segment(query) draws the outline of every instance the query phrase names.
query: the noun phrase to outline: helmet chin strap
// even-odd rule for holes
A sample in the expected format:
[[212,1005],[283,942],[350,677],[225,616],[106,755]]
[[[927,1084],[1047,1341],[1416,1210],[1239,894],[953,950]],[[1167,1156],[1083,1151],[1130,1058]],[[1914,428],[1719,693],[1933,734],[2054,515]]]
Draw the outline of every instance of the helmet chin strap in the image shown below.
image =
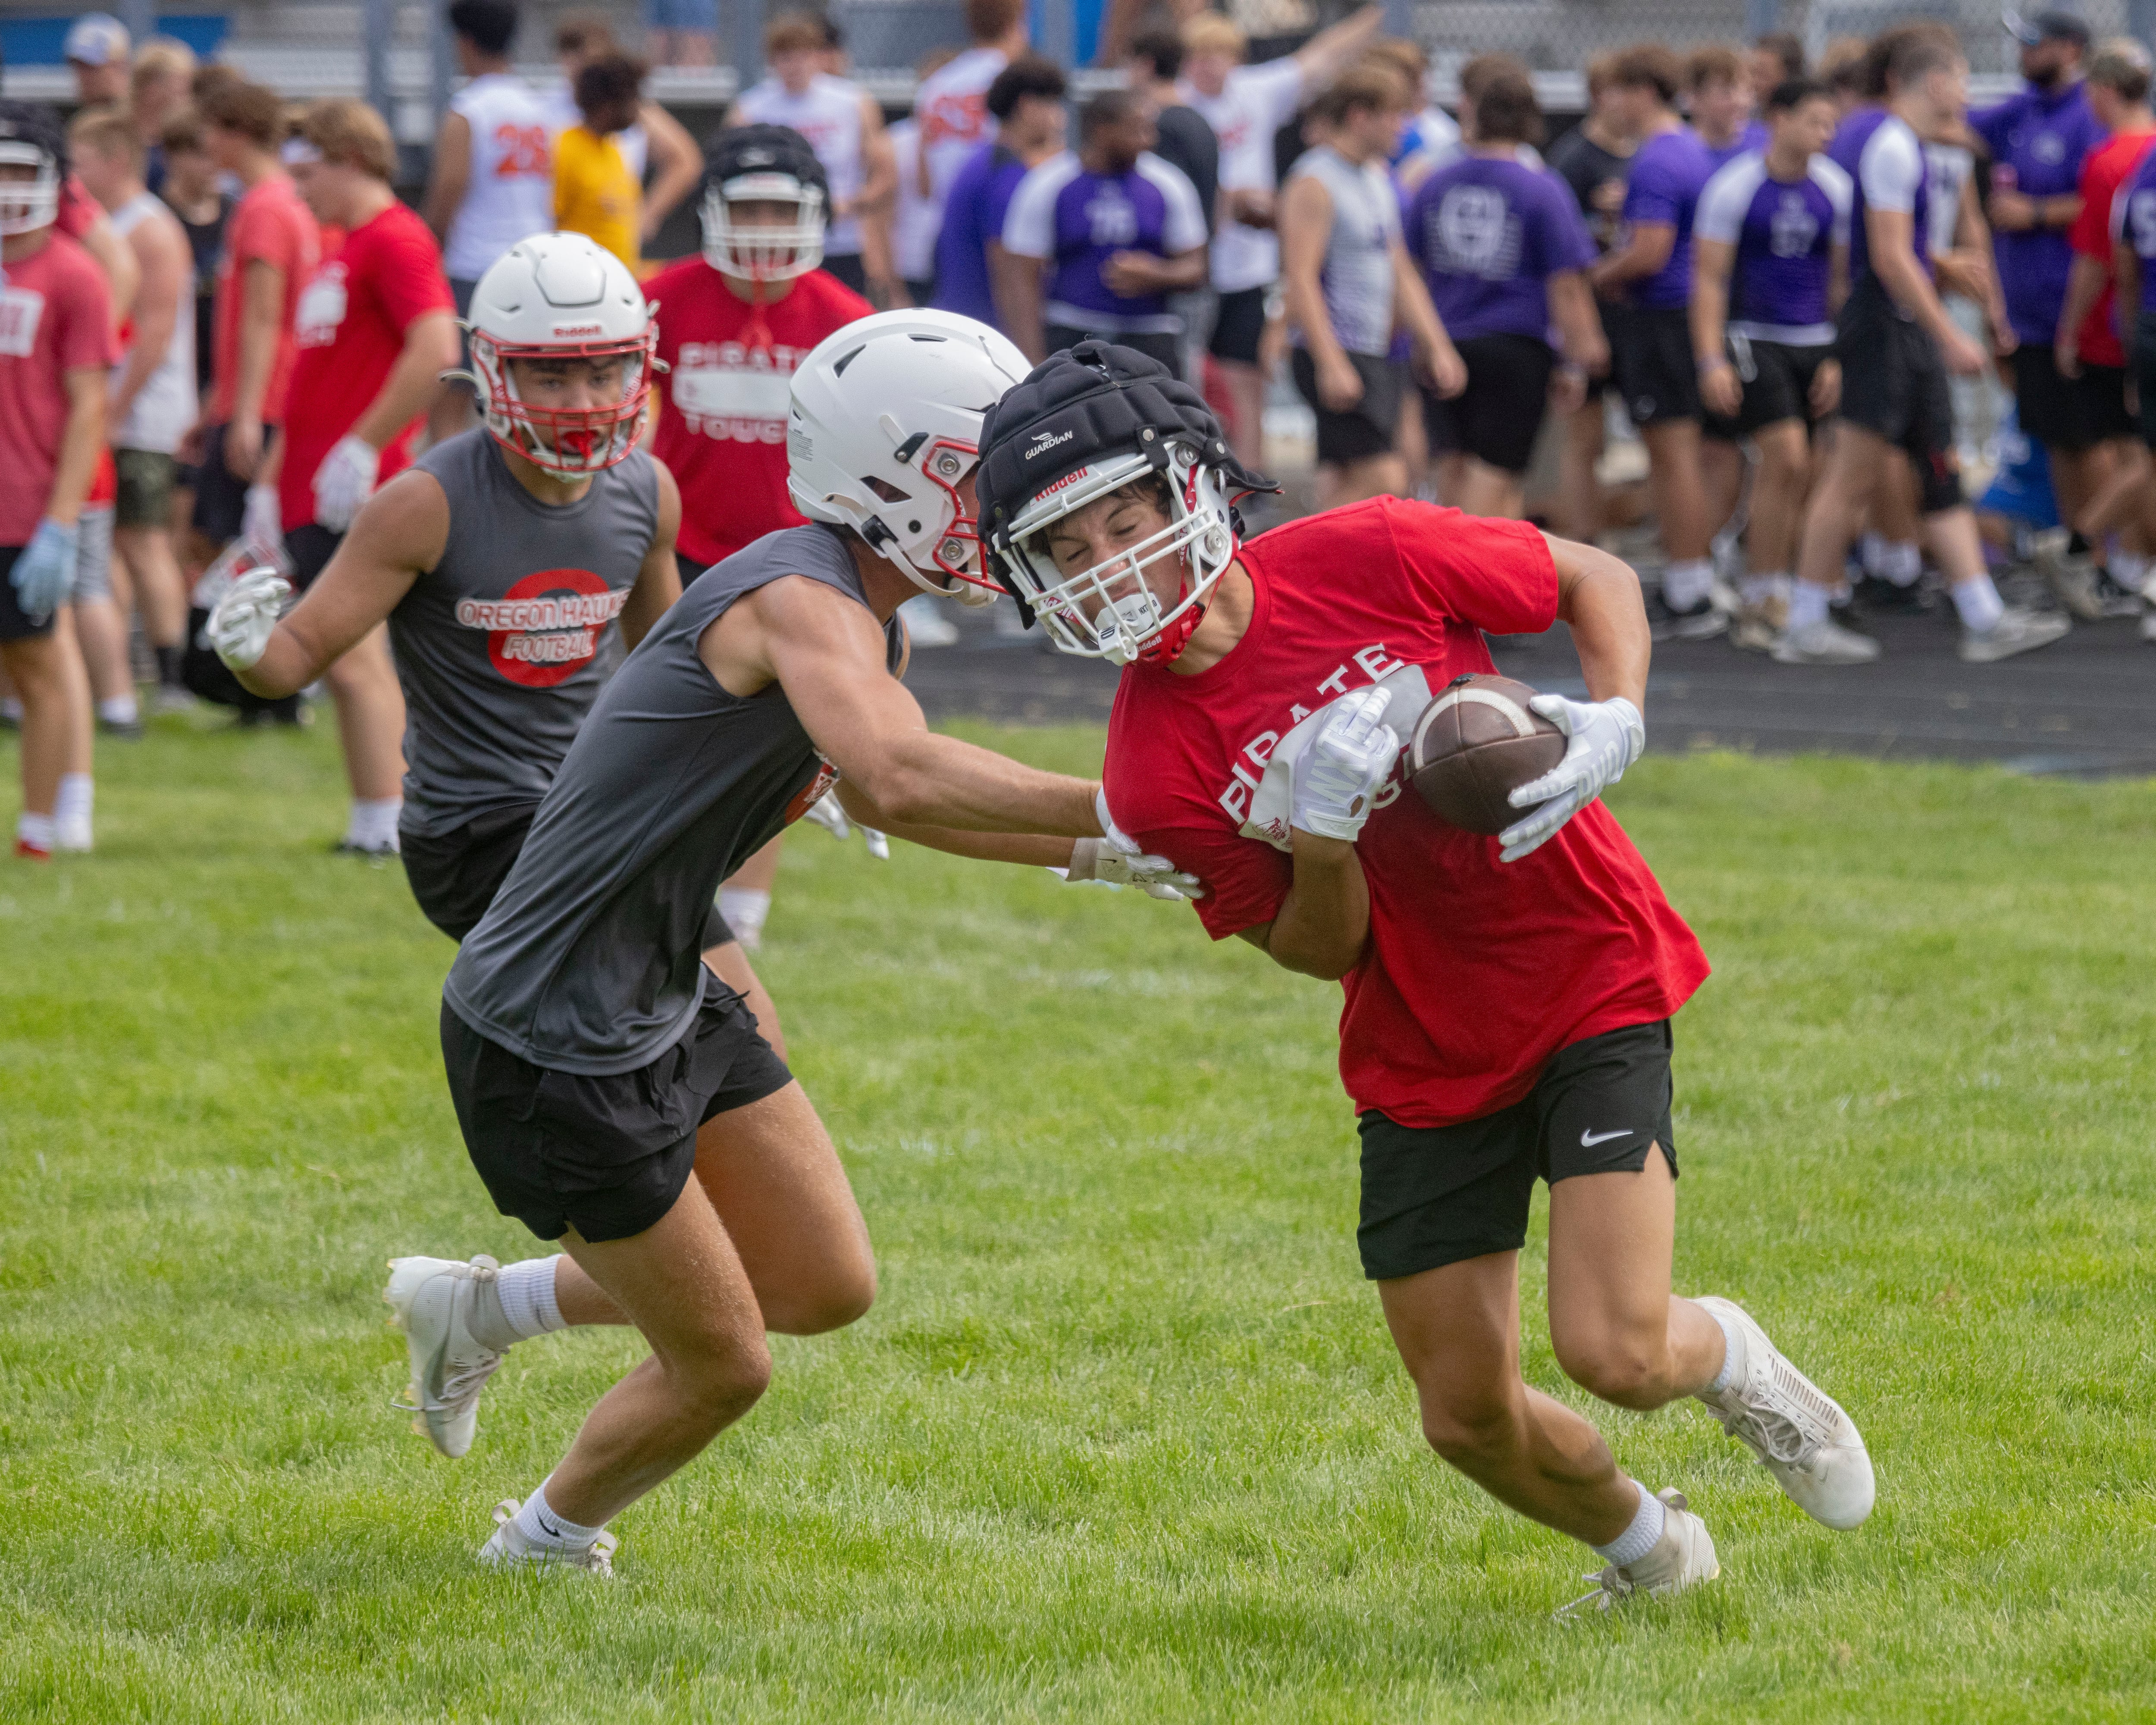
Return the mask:
[[[1205,614],[1207,605],[1202,598],[1161,630],[1132,655],[1111,649],[1110,655],[1121,663],[1139,662],[1151,665],[1172,665],[1185,649]],[[1112,608],[1115,617],[1134,631],[1145,624],[1145,600],[1135,595],[1127,599],[1116,602]],[[1178,597],[1179,602],[1190,588],[1188,553],[1186,550],[1178,555],[1182,578]]]

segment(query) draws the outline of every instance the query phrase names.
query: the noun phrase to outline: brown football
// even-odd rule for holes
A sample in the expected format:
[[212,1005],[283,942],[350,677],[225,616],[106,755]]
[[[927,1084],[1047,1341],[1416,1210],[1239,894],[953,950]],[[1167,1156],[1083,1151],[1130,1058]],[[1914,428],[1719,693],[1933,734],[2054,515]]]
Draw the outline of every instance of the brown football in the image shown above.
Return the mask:
[[1524,814],[1507,802],[1508,793],[1556,767],[1567,752],[1568,740],[1553,723],[1532,711],[1527,703],[1538,691],[1522,682],[1497,675],[1476,674],[1456,677],[1420,714],[1408,747],[1410,782],[1428,807],[1442,820],[1468,831],[1495,835]]

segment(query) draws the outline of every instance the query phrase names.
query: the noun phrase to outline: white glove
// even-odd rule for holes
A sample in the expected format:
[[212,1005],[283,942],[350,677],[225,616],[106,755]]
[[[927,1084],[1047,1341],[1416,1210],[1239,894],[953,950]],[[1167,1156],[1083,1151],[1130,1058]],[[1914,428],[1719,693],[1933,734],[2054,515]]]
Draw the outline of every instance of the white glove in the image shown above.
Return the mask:
[[42,624],[67,598],[74,580],[79,536],[79,528],[47,518],[41,520],[28,545],[18,554],[9,574],[20,610],[30,619]]
[[[1101,883],[1110,886],[1136,886],[1148,896],[1163,900],[1195,900],[1206,891],[1198,876],[1179,870],[1166,857],[1138,850],[1127,836],[1118,834],[1111,838],[1076,839],[1069,866],[1049,870],[1072,884]],[[1116,846],[1116,837],[1132,847],[1127,850]]]
[[1644,720],[1636,707],[1623,696],[1600,702],[1576,702],[1558,695],[1543,694],[1530,701],[1531,710],[1551,721],[1570,738],[1565,755],[1555,769],[1513,790],[1507,799],[1514,808],[1532,808],[1532,813],[1500,833],[1501,860],[1513,863],[1540,847],[1574,814],[1618,781],[1645,748]]
[[333,533],[343,533],[375,488],[381,458],[380,452],[363,439],[350,434],[340,440],[324,458],[313,480],[316,522]]
[[[804,812],[805,817],[823,827],[835,838],[843,841],[850,836],[854,826],[834,790],[827,793]],[[861,829],[869,854],[875,860],[889,860],[890,853],[887,836],[879,830],[863,825]]]
[[1389,691],[1374,685],[1336,701],[1296,772],[1292,792],[1291,825],[1317,835],[1352,842],[1358,837],[1376,794],[1390,773],[1401,748],[1397,734],[1383,721],[1392,697]]
[[263,656],[280,614],[281,603],[291,592],[290,585],[270,567],[254,567],[239,575],[211,613],[203,629],[208,642],[227,667],[238,671],[251,668]]
[[252,485],[245,493],[243,513],[241,536],[268,547],[282,545],[281,499],[279,488],[271,485]]

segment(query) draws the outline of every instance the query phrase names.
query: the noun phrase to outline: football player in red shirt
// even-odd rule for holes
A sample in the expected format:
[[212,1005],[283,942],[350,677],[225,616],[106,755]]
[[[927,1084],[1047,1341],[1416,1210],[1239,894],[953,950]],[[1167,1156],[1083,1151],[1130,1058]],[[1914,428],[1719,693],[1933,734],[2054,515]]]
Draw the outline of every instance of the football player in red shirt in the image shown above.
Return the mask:
[[[1671,1297],[1675,1164],[1669,1020],[1708,973],[1701,949],[1598,794],[1640,753],[1650,635],[1636,577],[1613,557],[1532,529],[1384,495],[1286,525],[1241,547],[1232,497],[1270,485],[1240,466],[1202,398],[1136,352],[1091,341],[1038,367],[988,415],[978,476],[981,529],[1003,581],[1064,650],[1125,665],[1109,731],[1103,785],[1114,821],[1138,845],[1205,881],[1198,913],[1214,938],[1240,935],[1286,968],[1343,983],[1340,1073],[1361,1120],[1363,1194],[1358,1242],[1438,1453],[1506,1504],[1593,1546],[1606,1563],[1588,1600],[1672,1591],[1717,1574],[1712,1538],[1679,1494],[1635,1485],[1585,1420],[1523,1383],[1518,1363],[1518,1258],[1535,1179],[1551,1183],[1548,1305],[1556,1358],[1572,1378],[1607,1402],[1642,1410],[1697,1394],[1815,1518],[1850,1528],[1871,1507],[1872,1471],[1856,1426],[1730,1301]],[[1522,817],[1496,839],[1448,827],[1403,787],[1399,742],[1432,693],[1461,675],[1493,670],[1481,634],[1537,632],[1569,624],[1591,699],[1538,696],[1534,706],[1571,737],[1561,765],[1512,795]]]

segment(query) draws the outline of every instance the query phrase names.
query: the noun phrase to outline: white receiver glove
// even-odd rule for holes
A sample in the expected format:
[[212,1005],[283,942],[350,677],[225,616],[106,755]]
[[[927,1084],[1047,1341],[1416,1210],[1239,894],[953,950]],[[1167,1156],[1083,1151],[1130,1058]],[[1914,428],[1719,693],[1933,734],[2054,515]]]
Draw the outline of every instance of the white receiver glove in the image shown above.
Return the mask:
[[1337,700],[1296,771],[1292,793],[1291,824],[1312,834],[1352,842],[1358,837],[1377,793],[1391,772],[1401,748],[1397,734],[1383,720],[1392,699],[1390,691],[1374,685]]
[[8,577],[20,610],[33,622],[42,624],[69,594],[74,578],[79,546],[79,527],[45,517],[40,521],[28,545],[18,554]]
[[[834,790],[827,793],[804,812],[804,817],[821,826],[839,840],[849,838],[854,825]],[[887,835],[878,830],[864,825],[860,827],[869,855],[875,860],[889,860],[890,852]]]
[[1165,900],[1195,900],[1206,891],[1197,876],[1178,870],[1168,858],[1144,852],[1139,844],[1119,829],[1110,813],[1103,786],[1096,788],[1095,813],[1105,837],[1075,840],[1069,865],[1048,870],[1072,884],[1097,883],[1115,886],[1134,885],[1148,896]]
[[1533,811],[1499,834],[1502,861],[1514,862],[1537,850],[1574,814],[1617,781],[1645,750],[1644,718],[1631,701],[1620,696],[1602,702],[1576,702],[1557,694],[1543,694],[1530,701],[1531,710],[1551,721],[1570,738],[1563,759],[1548,773],[1514,789],[1507,798],[1513,807]]
[[273,569],[260,566],[239,573],[218,603],[205,624],[204,636],[223,662],[232,670],[244,671],[262,658],[290,586]]
[[343,533],[375,488],[381,458],[380,452],[360,436],[350,434],[341,439],[325,457],[313,480],[317,523],[334,533]]

